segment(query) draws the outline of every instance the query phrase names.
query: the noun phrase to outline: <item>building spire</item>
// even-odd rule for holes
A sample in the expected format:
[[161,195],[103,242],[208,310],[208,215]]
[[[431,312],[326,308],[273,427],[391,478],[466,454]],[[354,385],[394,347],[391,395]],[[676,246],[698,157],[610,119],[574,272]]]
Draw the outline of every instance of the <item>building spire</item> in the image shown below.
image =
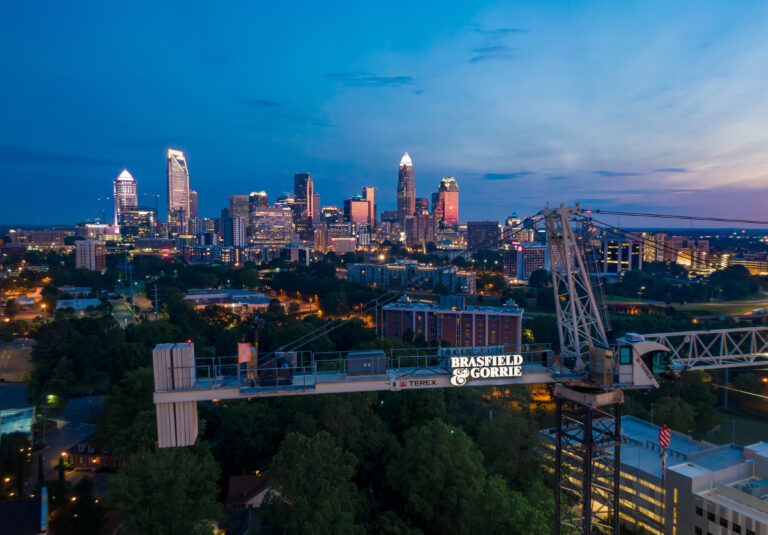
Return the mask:
[[400,162],[400,167],[407,166],[407,167],[411,167],[413,166],[411,158],[408,153],[409,152],[405,152]]

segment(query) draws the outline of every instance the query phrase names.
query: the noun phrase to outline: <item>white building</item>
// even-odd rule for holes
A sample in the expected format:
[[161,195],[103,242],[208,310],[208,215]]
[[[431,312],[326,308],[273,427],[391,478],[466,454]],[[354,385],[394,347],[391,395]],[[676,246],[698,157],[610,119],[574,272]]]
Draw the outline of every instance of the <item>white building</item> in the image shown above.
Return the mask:
[[103,242],[90,239],[80,240],[75,242],[75,264],[76,268],[83,268],[94,271],[102,271],[106,269],[105,251]]

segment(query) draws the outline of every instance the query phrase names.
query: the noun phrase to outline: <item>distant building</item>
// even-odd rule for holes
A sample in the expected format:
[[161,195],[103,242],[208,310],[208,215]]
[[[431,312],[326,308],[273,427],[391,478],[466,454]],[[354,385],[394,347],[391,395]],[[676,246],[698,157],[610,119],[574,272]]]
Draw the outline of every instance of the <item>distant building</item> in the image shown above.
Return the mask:
[[406,243],[407,247],[418,247],[430,243],[436,242],[436,236],[438,223],[436,215],[421,212],[417,212],[416,214],[406,217],[405,223]]
[[171,226],[173,232],[179,233],[179,227],[184,227],[190,217],[189,173],[186,160],[183,152],[176,150],[168,149],[167,154],[168,207],[168,220]]
[[511,351],[520,351],[522,337],[521,333],[523,309],[515,306],[512,302],[502,307],[480,306],[455,306],[452,299],[441,299],[442,303],[412,301],[405,298],[382,307],[385,335],[392,337],[404,337],[410,333],[412,341],[421,334],[428,340],[446,341],[452,346],[505,346]]
[[246,224],[246,218],[242,217],[229,217],[222,219],[222,227],[223,245],[226,246],[243,247],[247,245]]
[[313,225],[318,225],[321,221],[321,197],[319,193],[315,192],[312,197],[312,217]]
[[503,272],[505,276],[514,278],[520,280],[527,280],[534,271],[541,269],[549,269],[549,253],[548,248],[545,244],[529,243],[513,243],[509,249],[504,251],[502,256],[503,260]]
[[[257,192],[251,192],[249,196],[249,204],[251,211],[254,206],[259,207],[269,207],[269,201],[268,194],[264,191],[259,191]],[[230,213],[231,217],[234,214]]]
[[229,217],[236,217],[249,218],[249,195],[230,195],[229,213]]
[[383,211],[380,217],[382,222],[385,222],[393,224],[398,222],[398,211]]
[[293,234],[293,218],[290,208],[284,207],[264,207],[251,205],[251,243],[255,245],[270,246],[284,245],[290,242]]
[[294,176],[294,202],[301,206],[301,216],[311,218],[314,212],[313,207],[313,200],[314,191],[313,182],[310,173],[296,173]]
[[405,152],[399,164],[397,192],[397,218],[402,227],[404,226],[406,216],[414,214],[416,209],[415,202],[415,180],[412,160],[407,152]]
[[75,264],[76,268],[82,268],[94,271],[102,271],[106,269],[106,260],[104,244],[98,241],[90,239],[80,240],[75,242]]
[[475,252],[481,249],[488,249],[493,250],[498,248],[501,236],[498,222],[493,221],[482,221],[478,222],[467,222],[467,246],[470,252]]
[[642,269],[643,261],[643,242],[639,240],[605,237],[598,243],[597,255],[602,273],[623,273],[635,269]]
[[198,196],[198,192],[195,190],[189,190],[189,204],[190,202],[189,217],[192,218],[199,218]]
[[460,270],[456,266],[444,267],[437,267],[419,263],[413,260],[402,260],[388,264],[354,264],[347,267],[347,275],[349,280],[378,287],[403,288],[433,288],[438,284],[445,284],[452,293],[473,294],[476,290],[476,278],[474,272]]
[[216,306],[229,309],[233,312],[240,314],[250,312],[257,310],[264,310],[269,306],[270,298],[261,293],[248,290],[216,289],[194,289],[188,291],[183,299],[197,309],[202,309],[208,306]]
[[443,177],[438,188],[436,203],[433,199],[433,212],[437,217],[439,222],[448,226],[456,225],[459,220],[458,214],[459,202],[459,187],[454,177]]
[[368,224],[370,215],[370,203],[361,196],[355,196],[351,198],[344,200],[344,218],[345,222],[357,224]]
[[101,305],[101,301],[96,298],[85,298],[83,299],[59,299],[56,303],[56,310],[66,310],[70,309],[79,312],[87,310],[89,308],[96,309]]
[[376,188],[368,186],[370,187],[363,187],[362,191],[363,197],[369,204],[368,219],[368,223],[371,229],[376,225],[377,219],[377,209]]
[[428,199],[424,198],[416,198],[415,205],[415,209],[414,214],[429,214],[429,203]]
[[744,267],[753,275],[764,275],[768,274],[768,260],[763,260],[744,258],[729,257],[727,260],[727,266],[734,266],[739,265]]
[[120,233],[123,239],[127,241],[132,241],[137,238],[150,238],[155,237],[157,220],[156,214],[153,209],[139,207],[134,210],[127,210],[122,213],[119,222]]
[[115,233],[115,226],[102,223],[78,223],[75,227],[75,236],[90,239],[105,240],[107,236],[114,235]]
[[355,252],[356,248],[357,242],[356,238],[352,237],[334,237],[330,238],[331,246],[332,251],[337,254],[351,253]]
[[127,211],[133,211],[137,209],[138,202],[137,199],[137,182],[125,168],[113,182],[113,194],[115,207],[114,210],[114,226],[120,225],[121,219],[121,215]]

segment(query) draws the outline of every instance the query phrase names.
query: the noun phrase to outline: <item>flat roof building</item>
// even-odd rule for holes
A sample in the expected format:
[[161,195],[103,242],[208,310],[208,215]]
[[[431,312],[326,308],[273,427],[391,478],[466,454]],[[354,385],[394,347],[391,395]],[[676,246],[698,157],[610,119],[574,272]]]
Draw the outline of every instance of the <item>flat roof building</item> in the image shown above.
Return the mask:
[[405,297],[382,308],[385,336],[415,339],[422,334],[427,341],[433,340],[446,341],[452,346],[505,346],[511,351],[521,351],[521,332],[523,309],[518,307],[512,301],[503,307],[483,306],[466,306],[461,298],[442,296],[440,303],[412,301]]

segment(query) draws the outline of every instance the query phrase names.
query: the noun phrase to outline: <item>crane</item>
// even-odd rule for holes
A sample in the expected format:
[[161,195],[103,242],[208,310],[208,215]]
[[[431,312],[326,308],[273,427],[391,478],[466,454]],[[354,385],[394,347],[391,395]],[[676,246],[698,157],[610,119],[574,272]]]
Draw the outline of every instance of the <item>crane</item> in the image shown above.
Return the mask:
[[[657,388],[661,380],[678,377],[687,370],[710,369],[764,365],[768,362],[768,326],[668,333],[627,334],[610,345],[601,300],[594,287],[584,255],[584,237],[575,232],[572,223],[585,221],[585,211],[579,206],[563,206],[544,209],[537,215],[545,224],[548,245],[559,342],[559,353],[529,347],[509,348],[497,346],[394,350],[388,355],[381,351],[318,353],[300,350],[301,346],[322,333],[310,333],[302,343],[291,344],[291,350],[271,353],[265,361],[254,357],[258,342],[241,346],[238,356],[195,359],[192,343],[160,344],[153,350],[153,362],[159,447],[193,445],[198,436],[197,401],[353,392],[553,383],[556,411],[555,446],[555,474],[556,534],[565,525],[570,531],[587,535],[596,530],[618,534],[621,433],[621,409],[625,390]],[[570,477],[564,467],[563,458],[578,459],[581,478]]]

